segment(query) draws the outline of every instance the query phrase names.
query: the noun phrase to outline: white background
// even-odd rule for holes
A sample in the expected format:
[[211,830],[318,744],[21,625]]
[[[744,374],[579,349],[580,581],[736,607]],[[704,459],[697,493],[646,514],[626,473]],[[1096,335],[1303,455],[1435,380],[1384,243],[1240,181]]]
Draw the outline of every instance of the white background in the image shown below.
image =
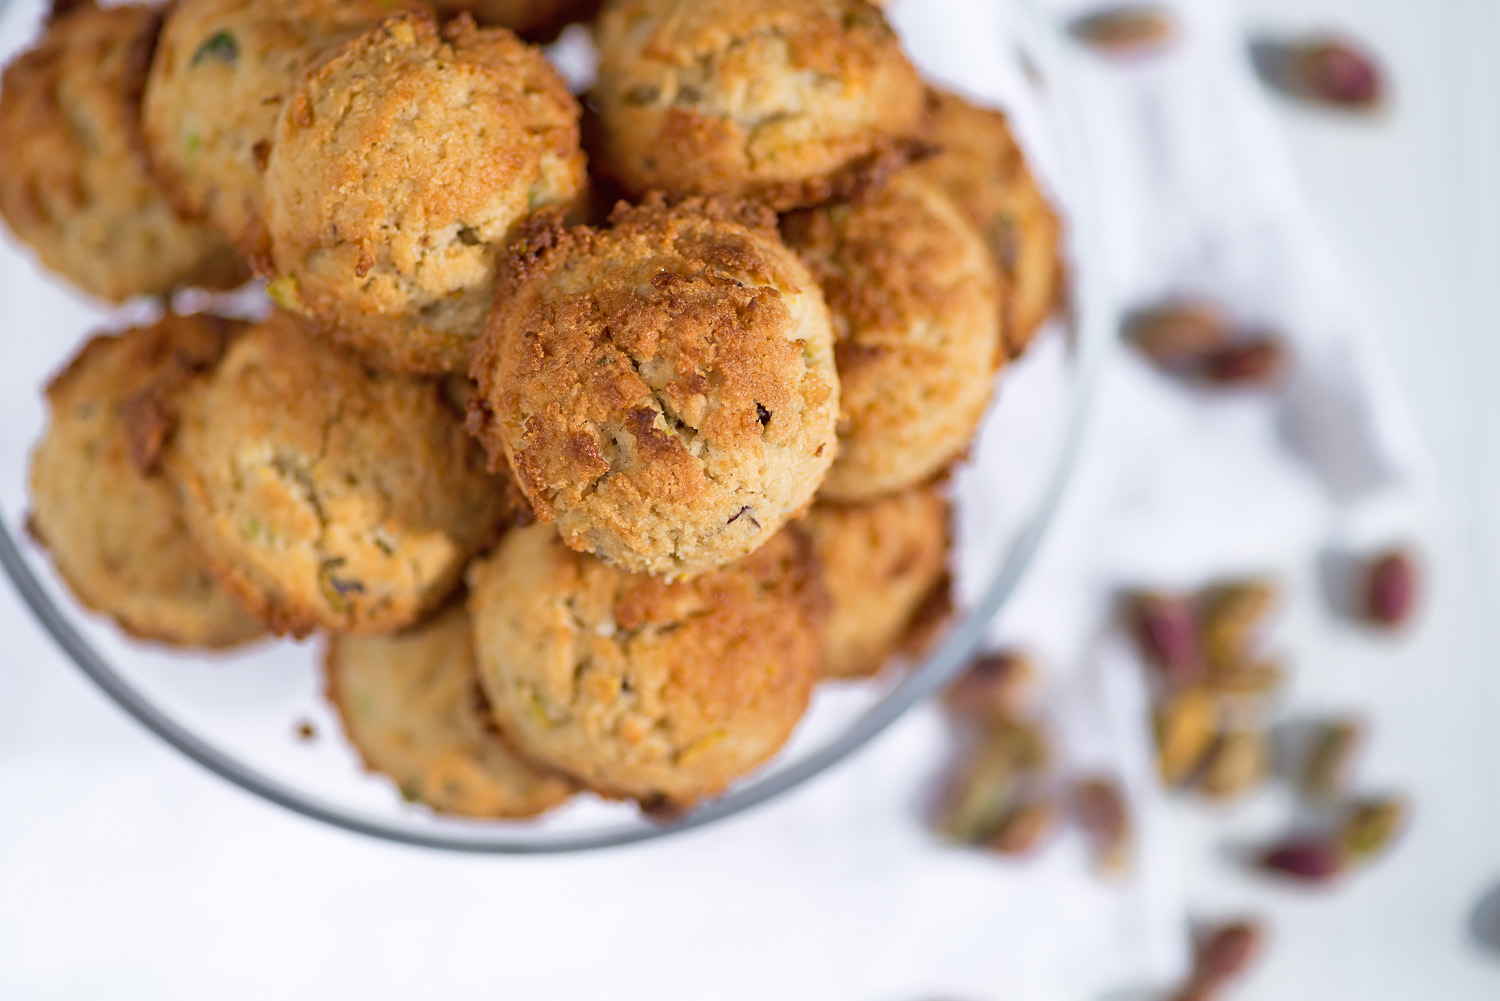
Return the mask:
[[1282,123],[1309,194],[1374,320],[1437,466],[1441,496],[1428,530],[1433,589],[1421,628],[1399,645],[1387,646],[1331,626],[1308,606],[1294,609],[1287,643],[1301,668],[1299,698],[1308,708],[1364,706],[1372,710],[1377,727],[1367,770],[1372,782],[1410,787],[1417,801],[1417,824],[1397,855],[1332,898],[1265,893],[1216,861],[1201,817],[1186,819],[1200,846],[1185,853],[1195,898],[1237,908],[1248,904],[1273,917],[1274,941],[1267,961],[1242,995],[1250,1001],[1301,999],[1500,999],[1500,955],[1483,956],[1468,939],[1468,921],[1482,893],[1500,885],[1500,540],[1500,247],[1500,83],[1493,56],[1500,43],[1500,5],[1484,0],[1240,0],[1248,25],[1275,28],[1344,27],[1370,40],[1392,66],[1397,95],[1391,113],[1374,123],[1347,122],[1283,105]]
[[[86,688],[0,588],[0,750],[11,764],[0,771],[0,998],[433,996],[549,998],[768,997],[917,999],[944,995],[944,966],[975,949],[1066,950],[1066,943],[990,942],[979,928],[943,928],[941,899],[986,879],[982,867],[955,875],[955,885],[873,884],[869,877],[913,845],[906,808],[868,817],[865,836],[835,843],[803,823],[788,850],[788,811],[817,820],[822,784],[733,828],[597,858],[517,863],[428,856],[324,830],[237,793],[157,745]],[[1351,123],[1288,107],[1282,119],[1299,168],[1389,351],[1440,473],[1441,502],[1426,528],[1433,588],[1421,627],[1394,646],[1333,626],[1316,609],[1309,586],[1298,589],[1283,641],[1298,663],[1298,707],[1365,708],[1377,722],[1368,780],[1413,790],[1419,820],[1400,852],[1332,897],[1272,891],[1239,875],[1218,849],[1228,820],[1182,809],[1182,861],[1192,899],[1210,913],[1248,909],[1271,917],[1275,935],[1267,960],[1239,997],[1269,1001],[1500,998],[1500,956],[1486,957],[1468,939],[1467,922],[1482,893],[1500,885],[1500,527],[1500,70],[1500,4],[1485,0],[1243,0],[1248,22],[1279,27],[1343,25],[1370,39],[1392,64],[1398,90],[1392,112],[1376,123]],[[610,873],[657,870],[679,877],[649,906],[611,891]],[[507,896],[542,893],[550,883],[565,888],[548,914],[508,914]],[[919,964],[894,930],[909,913],[932,914]],[[881,782],[881,748],[836,783]],[[1002,982],[978,998],[1033,997],[1036,985]],[[1277,805],[1261,802],[1231,820],[1250,830]],[[631,922],[636,911],[677,916],[652,929]],[[780,867],[783,877],[759,885],[741,872]],[[681,970],[717,970],[714,979],[683,985]],[[929,945],[951,941],[952,958]]]

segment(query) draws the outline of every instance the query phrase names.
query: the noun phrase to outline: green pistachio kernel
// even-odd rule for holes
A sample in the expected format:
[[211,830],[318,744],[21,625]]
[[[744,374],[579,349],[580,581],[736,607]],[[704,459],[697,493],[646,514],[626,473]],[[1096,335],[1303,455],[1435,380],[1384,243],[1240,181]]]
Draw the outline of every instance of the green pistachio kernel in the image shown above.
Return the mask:
[[236,62],[239,54],[238,44],[231,33],[222,30],[212,35],[197,48],[192,56],[190,65],[195,67],[210,59],[222,63],[231,65]]
[[266,292],[269,298],[277,305],[285,309],[296,312],[301,309],[300,294],[300,284],[296,274],[289,274],[272,280],[267,286]]

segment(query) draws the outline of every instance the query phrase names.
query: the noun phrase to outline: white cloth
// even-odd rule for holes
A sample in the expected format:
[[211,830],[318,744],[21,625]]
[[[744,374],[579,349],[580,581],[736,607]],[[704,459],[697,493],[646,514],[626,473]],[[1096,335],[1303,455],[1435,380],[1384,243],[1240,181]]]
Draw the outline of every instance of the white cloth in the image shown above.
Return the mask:
[[[1140,670],[1120,643],[1100,634],[1114,588],[1142,580],[1178,583],[1293,558],[1348,525],[1398,528],[1423,464],[1379,358],[1310,224],[1222,0],[1180,0],[1185,40],[1161,59],[1117,65],[1077,51],[1070,57],[1106,206],[1110,269],[1123,308],[1181,291],[1218,295],[1248,320],[1275,326],[1293,340],[1299,361],[1293,383],[1279,400],[1203,395],[1175,386],[1123,354],[1105,372],[1086,455],[1055,529],[1021,592],[996,623],[997,637],[1038,648],[1053,668],[1054,714],[1073,764],[1119,771],[1136,802],[1141,846],[1134,881],[1105,886],[1088,873],[1083,847],[1070,835],[1022,868],[938,845],[918,822],[919,804],[945,754],[944,729],[932,709],[916,711],[854,761],[778,803],[704,831],[637,848],[578,858],[503,860],[442,856],[387,846],[322,828],[237,793],[157,745],[94,694],[0,587],[0,631],[7,643],[0,704],[0,996],[38,998],[365,997],[684,998],[1088,998],[1113,988],[1170,980],[1184,962],[1184,908],[1169,825],[1153,781]],[[1032,91],[1014,58],[1009,8],[979,0],[897,0],[894,15],[927,71],[982,96],[1005,100],[1050,177],[1065,177],[1047,136],[1048,94]],[[30,266],[7,246],[0,250],[0,322],[77,332],[83,314],[57,297],[16,305]],[[19,0],[0,25],[0,53],[14,52],[33,31],[41,4]],[[4,399],[5,415],[35,403]],[[1059,16],[1085,5],[1054,0]]]
[[[1196,390],[1168,379],[1122,348],[1102,378],[1088,446],[1039,563],[995,624],[994,641],[1039,649],[1053,667],[1053,710],[1073,765],[1116,771],[1127,784],[1144,837],[1137,880],[1112,901],[1114,941],[1079,943],[1081,965],[1125,969],[1147,984],[1184,961],[1184,910],[1170,830],[1152,760],[1143,670],[1127,643],[1107,629],[1114,599],[1123,586],[1189,587],[1235,572],[1283,575],[1323,546],[1372,545],[1409,532],[1430,480],[1425,456],[1384,359],[1313,221],[1247,58],[1243,37],[1225,0],[1179,0],[1170,4],[1180,29],[1177,44],[1151,58],[1111,59],[1074,47],[1066,61],[1102,218],[1107,275],[1120,313],[1183,295],[1219,300],[1243,326],[1282,333],[1296,356],[1290,380],[1280,395]],[[951,85],[1012,108],[1024,141],[1067,195],[1067,164],[1056,164],[1048,124],[1064,113],[1057,85],[1030,83],[1009,59],[997,61],[985,44],[1014,12],[1007,4],[905,1],[894,9],[909,44],[928,72]],[[1102,5],[1078,0],[1040,0],[1060,23]],[[970,486],[966,500],[1005,486],[999,479]],[[1079,892],[1060,880],[1055,892]]]

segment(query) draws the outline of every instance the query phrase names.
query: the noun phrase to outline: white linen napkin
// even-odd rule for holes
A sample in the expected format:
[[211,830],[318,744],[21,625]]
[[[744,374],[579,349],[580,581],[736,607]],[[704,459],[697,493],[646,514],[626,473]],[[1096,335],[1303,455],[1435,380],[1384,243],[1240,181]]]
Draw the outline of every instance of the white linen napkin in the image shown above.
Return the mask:
[[[1118,987],[1162,983],[1186,962],[1185,915],[1171,833],[1154,767],[1142,665],[1128,644],[1107,629],[1118,590],[1143,585],[1187,587],[1235,573],[1281,573],[1323,546],[1366,546],[1399,538],[1410,529],[1430,477],[1425,456],[1379,347],[1317,230],[1246,54],[1244,38],[1226,0],[1179,0],[1169,4],[1179,27],[1176,43],[1154,55],[1122,59],[1065,44],[1067,87],[1023,73],[1017,58],[994,59],[993,37],[1019,39],[1015,6],[974,0],[898,0],[892,14],[925,72],[958,89],[1007,107],[1042,176],[1061,180],[1049,123],[1071,112],[1080,125],[1103,218],[1104,263],[1119,315],[1181,296],[1219,300],[1244,327],[1273,330],[1285,337],[1295,355],[1290,380],[1278,395],[1195,389],[1173,381],[1121,347],[1104,372],[1085,453],[1038,564],[992,628],[993,642],[1038,650],[1051,668],[1054,716],[1073,765],[1118,773],[1129,791],[1144,839],[1135,878],[1110,902],[1114,940],[1075,941],[1077,963]],[[1035,6],[1059,25],[1105,6],[1095,0],[1040,0]],[[970,510],[1005,488],[1005,468],[981,482],[960,481]],[[1077,203],[1064,185],[1057,185],[1066,209]],[[1059,879],[1056,893],[1080,892]],[[1068,92],[1076,107],[1059,106]]]
[[[1165,380],[1125,353],[1113,359],[1103,378],[1086,453],[1052,535],[1021,591],[995,625],[995,640],[1037,649],[1051,668],[1052,712],[1072,764],[1119,772],[1133,797],[1140,843],[1134,880],[1107,885],[1090,874],[1082,844],[1069,834],[1024,867],[941,845],[921,827],[917,808],[946,752],[945,730],[934,709],[917,710],[852,762],[780,802],[707,830],[586,859],[480,860],[413,852],[325,830],[221,787],[100,704],[6,590],[0,587],[0,631],[13,651],[0,680],[0,832],[0,996],[84,996],[106,983],[113,998],[198,999],[208,983],[232,996],[478,997],[661,999],[865,998],[1086,999],[1121,987],[1170,981],[1185,963],[1185,912],[1169,822],[1154,777],[1140,669],[1124,645],[1100,633],[1115,588],[1133,582],[1185,583],[1304,552],[1337,531],[1394,531],[1422,476],[1422,457],[1375,348],[1309,221],[1223,0],[1179,0],[1184,39],[1162,58],[1118,65],[1077,50],[1069,58],[1107,214],[1108,262],[1122,310],[1181,291],[1219,296],[1245,319],[1275,326],[1293,342],[1298,360],[1292,383],[1278,399],[1196,393]],[[1048,131],[1052,90],[1035,90],[1015,57],[1013,10],[999,0],[894,0],[893,16],[928,74],[1008,107],[1046,176],[1063,177]],[[40,3],[18,0],[0,25],[0,50],[12,53],[33,28]],[[998,484],[966,480],[960,489],[976,511]],[[1055,331],[1026,364],[1044,368],[1063,347]],[[0,247],[0,274],[25,268],[13,249]],[[1052,0],[1044,5],[1061,19],[1088,5]]]

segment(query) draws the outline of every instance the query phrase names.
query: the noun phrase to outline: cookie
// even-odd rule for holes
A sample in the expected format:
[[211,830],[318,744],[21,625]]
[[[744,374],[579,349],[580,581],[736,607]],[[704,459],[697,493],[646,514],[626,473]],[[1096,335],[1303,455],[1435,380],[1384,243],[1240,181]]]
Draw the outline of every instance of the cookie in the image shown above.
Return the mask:
[[1014,358],[1024,351],[1040,327],[1058,307],[1064,292],[1064,271],[1061,261],[1062,224],[1033,176],[1002,112],[979,107],[955,94],[933,90],[930,139],[943,152],[923,162],[917,169],[949,195],[986,239],[1008,287],[1006,337],[1009,354]]
[[299,319],[280,311],[236,339],[215,373],[183,391],[176,428],[165,445],[164,468],[179,491],[188,528],[216,578],[273,631],[302,637],[315,629],[356,633],[390,632],[411,624],[453,592],[467,561],[491,540],[504,513],[505,486],[484,472],[482,452],[468,439],[442,383],[376,373],[307,331]]
[[501,728],[527,757],[565,772],[605,795],[631,797],[654,809],[680,809],[715,795],[778,751],[804,712],[820,666],[823,597],[808,543],[793,528],[734,565],[684,582],[627,573],[563,546],[549,526],[534,525],[507,533],[493,556],[476,564],[468,577],[480,677]]
[[655,189],[677,194],[725,194],[760,199],[778,210],[817,203],[908,156],[924,115],[924,88],[879,7],[864,0],[611,0],[604,5],[596,29],[601,65],[591,100],[597,106],[602,167],[636,195]]
[[573,229],[544,235],[542,251],[520,261],[501,284],[471,371],[479,387],[470,404],[470,428],[484,444],[496,469],[508,464],[539,519],[556,526],[567,546],[602,557],[631,572],[685,574],[724,565],[760,546],[809,501],[834,456],[838,391],[827,312],[815,281],[776,237],[771,214],[696,200],[671,208],[656,200],[638,208],[621,207],[610,230]]
[[262,177],[285,99],[293,92],[305,68],[325,50],[376,23],[396,9],[417,6],[407,0],[180,0],[170,6],[147,81],[142,109],[142,128],[152,169],[180,212],[214,225],[249,256],[260,257],[265,253]]
[[237,324],[211,317],[169,315],[155,325],[92,338],[47,388],[48,426],[32,457],[30,473],[31,511],[28,526],[34,538],[49,551],[60,575],[81,603],[111,618],[134,637],[182,647],[226,648],[258,638],[263,631],[212,579],[195,558],[175,493],[160,476],[145,473],[135,459],[147,444],[131,438],[132,414],[170,406],[173,394],[186,380],[216,364]]
[[896,652],[918,650],[949,610],[949,506],[938,486],[928,484],[864,505],[817,503],[799,526],[812,538],[830,600],[823,673],[826,678],[854,678],[874,675]]
[[324,662],[326,694],[368,770],[391,777],[406,799],[421,802],[437,812],[486,819],[534,817],[558,805],[574,794],[574,784],[558,774],[540,769],[519,757],[499,734],[477,679],[471,619],[460,604],[410,631],[391,636],[331,637]]
[[48,23],[38,43],[7,66],[0,87],[0,213],[18,239],[33,249],[42,265],[95,297],[115,303],[140,295],[163,295],[183,286],[230,288],[245,280],[248,269],[217,232],[179,219],[140,161],[138,127],[139,101],[145,70],[160,24],[159,14],[147,6],[98,7],[88,4],[74,7]]
[[405,15],[390,19],[335,51],[308,74],[288,104],[265,176],[274,296],[328,329],[333,337],[389,370],[422,373],[463,370],[491,302],[498,262],[533,211],[581,205],[586,185],[585,161],[579,146],[577,103],[544,55],[503,29],[478,29],[463,15],[440,30],[429,16]]
[[839,454],[821,489],[822,498],[845,502],[865,501],[921,483],[944,469],[966,449],[985,410],[1002,356],[1000,282],[987,248],[967,220],[936,187],[907,170],[859,203],[837,202],[785,217],[782,231],[822,285],[833,320],[842,405],[838,426]]

